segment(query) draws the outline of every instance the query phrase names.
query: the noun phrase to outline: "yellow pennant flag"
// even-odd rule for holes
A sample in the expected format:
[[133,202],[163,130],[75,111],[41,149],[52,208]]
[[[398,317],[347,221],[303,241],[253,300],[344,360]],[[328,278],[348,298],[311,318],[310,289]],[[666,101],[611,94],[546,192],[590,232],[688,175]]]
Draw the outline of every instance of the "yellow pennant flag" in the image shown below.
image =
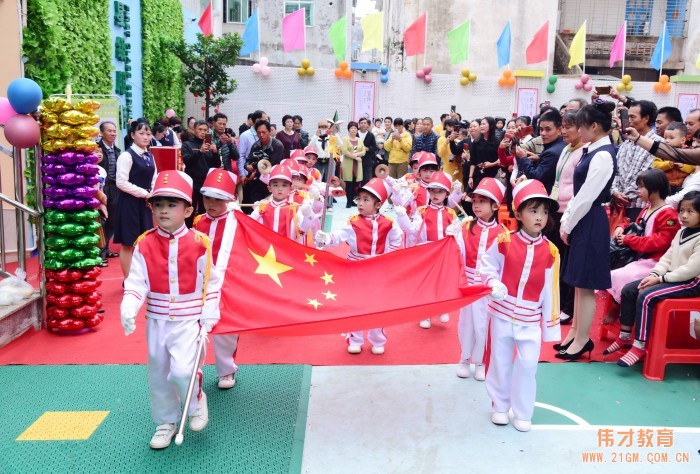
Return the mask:
[[569,49],[570,59],[568,64],[568,68],[572,68],[572,65],[577,65],[585,62],[585,55],[586,33],[586,20],[580,28],[574,37],[572,41]]
[[381,12],[366,15],[361,21],[361,25],[363,32],[363,39],[361,51],[363,52],[375,49],[379,51],[383,51],[383,13]]
[[700,69],[700,54],[699,52],[698,57],[696,61],[695,67],[698,69]]

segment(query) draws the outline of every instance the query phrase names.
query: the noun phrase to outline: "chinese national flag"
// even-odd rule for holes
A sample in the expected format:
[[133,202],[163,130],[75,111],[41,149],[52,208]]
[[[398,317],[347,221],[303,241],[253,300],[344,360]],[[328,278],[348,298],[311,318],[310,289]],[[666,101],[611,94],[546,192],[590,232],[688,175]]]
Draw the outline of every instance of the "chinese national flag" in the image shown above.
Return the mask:
[[238,222],[221,292],[221,320],[215,328],[214,333],[252,333],[274,336],[293,336],[335,333],[389,326],[414,321],[452,311],[476,301],[490,292],[489,287],[479,286],[467,287],[457,243],[451,238],[360,261],[349,261],[327,252],[303,246],[264,227],[241,212],[235,211]]
[[199,26],[204,36],[209,36],[213,33],[212,16],[212,5],[211,1],[204,11],[198,22],[198,26]]

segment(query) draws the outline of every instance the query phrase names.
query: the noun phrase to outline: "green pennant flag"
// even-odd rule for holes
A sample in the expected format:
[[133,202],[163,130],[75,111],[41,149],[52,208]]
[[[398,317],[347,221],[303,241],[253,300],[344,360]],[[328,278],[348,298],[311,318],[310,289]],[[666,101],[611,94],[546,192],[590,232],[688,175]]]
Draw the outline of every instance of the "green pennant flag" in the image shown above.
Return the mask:
[[468,60],[469,50],[470,20],[468,20],[463,23],[452,30],[448,34],[448,47],[450,55],[450,60],[453,65]]
[[328,37],[331,43],[333,50],[338,62],[341,62],[345,60],[346,48],[346,17],[344,16],[337,21],[328,29]]

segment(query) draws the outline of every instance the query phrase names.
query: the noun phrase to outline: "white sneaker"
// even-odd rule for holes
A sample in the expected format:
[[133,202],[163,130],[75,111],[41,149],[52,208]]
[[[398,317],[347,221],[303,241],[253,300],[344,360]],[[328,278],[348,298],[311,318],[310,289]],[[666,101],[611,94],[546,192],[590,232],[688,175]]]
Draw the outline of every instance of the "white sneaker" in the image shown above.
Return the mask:
[[362,347],[358,345],[348,345],[347,349],[348,353],[353,354],[357,354],[361,353]]
[[445,323],[449,322],[449,315],[450,314],[446,313],[439,316],[439,320],[441,323]]
[[236,382],[235,377],[235,373],[233,373],[220,377],[219,376],[218,387],[221,389],[230,389],[234,387]]
[[189,426],[192,431],[197,432],[202,431],[207,425],[209,420],[208,413],[208,409],[206,396],[204,392],[202,391],[200,399],[196,408],[193,414],[189,418]]
[[166,448],[170,445],[172,438],[176,435],[177,431],[177,425],[173,423],[163,424],[157,426],[155,433],[151,439],[149,444],[152,449],[162,449]]
[[372,354],[379,355],[380,355],[384,354],[385,350],[384,351],[384,346],[372,346],[371,350]]
[[526,432],[530,431],[532,425],[530,420],[520,420],[514,417],[513,421],[513,425],[515,429],[522,432]]
[[493,424],[500,425],[505,425],[509,424],[509,418],[508,413],[500,412],[492,412],[491,415],[491,420]]
[[431,322],[430,318],[419,321],[421,322],[419,324],[419,326],[422,328],[427,329],[431,328]]
[[485,365],[483,364],[476,364],[475,369],[474,379],[478,381],[484,381],[485,379]]
[[471,372],[470,371],[470,366],[468,362],[460,362],[458,365],[458,369],[456,373],[457,376],[461,378],[466,378],[470,377]]

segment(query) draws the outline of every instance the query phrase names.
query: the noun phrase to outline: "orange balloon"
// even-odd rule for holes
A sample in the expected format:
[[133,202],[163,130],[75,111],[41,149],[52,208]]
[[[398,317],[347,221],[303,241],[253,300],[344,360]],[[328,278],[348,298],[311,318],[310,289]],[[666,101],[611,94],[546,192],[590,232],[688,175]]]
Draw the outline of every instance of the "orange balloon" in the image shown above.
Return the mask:
[[339,68],[335,68],[334,73],[335,77],[340,78],[343,76],[343,70],[342,70]]
[[507,81],[508,86],[514,86],[516,83],[516,78],[511,76],[511,77],[508,78]]
[[672,85],[670,83],[666,83],[665,85],[664,83],[664,92],[670,92],[672,88]]
[[498,78],[498,85],[502,87],[506,85],[507,81],[508,80],[504,77],[502,76]]
[[659,92],[663,91],[662,90],[662,84],[659,82],[655,83],[654,83],[653,87],[654,91]]
[[503,74],[502,72],[504,78],[508,79],[512,76],[512,72],[508,69],[503,70]]
[[352,71],[353,70],[347,69],[343,71],[343,77],[346,79],[351,79],[353,74]]
[[343,71],[347,70],[349,66],[348,62],[344,61],[341,61],[339,65],[340,69]]
[[669,81],[669,76],[665,74],[660,76],[659,82],[663,84],[667,84]]

